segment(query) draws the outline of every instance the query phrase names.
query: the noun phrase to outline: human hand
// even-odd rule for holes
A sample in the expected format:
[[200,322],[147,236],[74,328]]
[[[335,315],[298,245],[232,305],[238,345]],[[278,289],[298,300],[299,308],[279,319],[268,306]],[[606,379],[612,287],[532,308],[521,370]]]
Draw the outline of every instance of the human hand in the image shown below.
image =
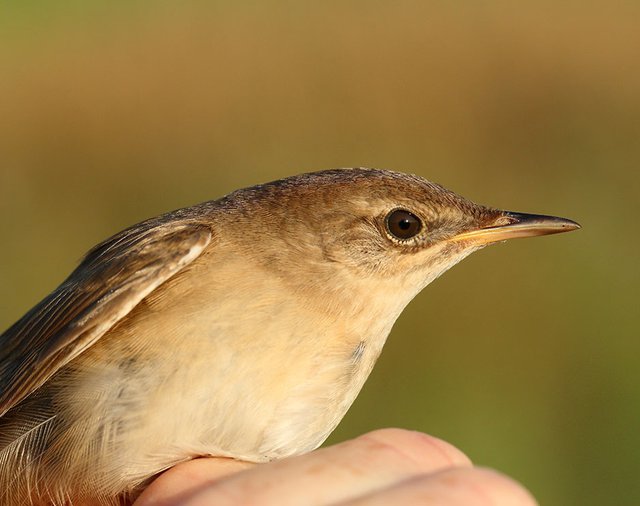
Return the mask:
[[399,429],[382,429],[339,444],[303,455],[259,465],[222,458],[201,458],[178,465],[163,474],[150,485],[133,506],[215,506],[238,505],[267,506],[308,505],[373,506],[394,504],[413,505],[464,506],[535,506],[536,502],[526,490],[509,478],[489,469],[475,468],[464,454],[446,442],[425,434]]

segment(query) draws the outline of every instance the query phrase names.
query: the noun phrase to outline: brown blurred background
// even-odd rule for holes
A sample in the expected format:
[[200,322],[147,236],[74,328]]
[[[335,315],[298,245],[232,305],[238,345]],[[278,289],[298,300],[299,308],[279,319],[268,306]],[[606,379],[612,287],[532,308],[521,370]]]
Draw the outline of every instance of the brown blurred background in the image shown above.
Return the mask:
[[24,0],[0,4],[0,328],[5,329],[65,277],[90,246],[127,225],[164,211],[218,197],[233,189],[308,170],[355,165],[382,167],[418,173],[480,202],[508,209],[560,215],[581,221],[584,230],[567,235],[519,241],[490,248],[470,257],[423,292],[402,315],[369,382],[330,442],[384,426],[409,427],[436,434],[463,448],[476,463],[498,468],[525,483],[544,505],[640,504],[640,389],[638,332],[640,181],[640,6],[638,2],[376,1],[310,2],[263,1],[51,2]]

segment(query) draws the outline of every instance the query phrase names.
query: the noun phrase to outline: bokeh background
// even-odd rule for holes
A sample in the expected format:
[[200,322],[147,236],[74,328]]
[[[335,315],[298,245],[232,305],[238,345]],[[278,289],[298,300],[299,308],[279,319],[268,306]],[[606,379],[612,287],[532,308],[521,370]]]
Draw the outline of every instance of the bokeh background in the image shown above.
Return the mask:
[[432,285],[413,302],[400,319],[369,382],[330,442],[338,441],[383,426],[408,427],[438,435],[461,447],[475,462],[500,469],[521,481],[546,505],[640,504],[640,389],[638,332],[640,177],[640,2],[376,1],[308,2],[262,1],[65,1],[53,2],[21,0],[0,3],[0,327],[7,327],[60,282],[90,246],[129,224],[164,211],[218,197],[233,189],[309,170],[358,165],[392,168],[421,174],[482,203],[513,210],[563,215],[582,222],[583,230],[571,234],[509,243],[478,252]]

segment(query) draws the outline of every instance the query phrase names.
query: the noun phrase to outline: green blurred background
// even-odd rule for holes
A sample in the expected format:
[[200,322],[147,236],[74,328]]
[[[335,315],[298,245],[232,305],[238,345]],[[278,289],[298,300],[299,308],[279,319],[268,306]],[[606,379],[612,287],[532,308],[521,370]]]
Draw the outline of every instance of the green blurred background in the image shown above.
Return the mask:
[[640,172],[640,2],[376,1],[304,2],[207,1],[203,2],[3,1],[0,7],[0,328],[6,328],[62,280],[91,245],[132,223],[167,210],[218,197],[236,188],[309,170],[358,165],[392,168],[421,174],[479,202],[513,210],[561,215],[581,221],[583,230],[568,235],[514,242],[478,252],[432,285],[411,304],[396,325],[382,357],[360,397],[330,441],[338,441],[384,425],[408,427],[438,435],[461,447],[475,462],[500,469],[525,483],[544,505],[640,504],[640,380],[638,372],[638,235]]

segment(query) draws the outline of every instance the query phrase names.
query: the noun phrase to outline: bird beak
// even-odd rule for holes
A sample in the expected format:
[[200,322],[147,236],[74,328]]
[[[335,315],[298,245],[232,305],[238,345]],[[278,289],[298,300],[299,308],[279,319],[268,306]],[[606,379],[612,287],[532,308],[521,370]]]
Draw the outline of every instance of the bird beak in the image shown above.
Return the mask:
[[503,212],[503,215],[499,218],[489,227],[470,230],[454,236],[449,240],[456,241],[470,241],[476,244],[484,245],[509,239],[553,234],[567,232],[581,228],[579,224],[571,220],[563,218],[550,216],[509,212]]

